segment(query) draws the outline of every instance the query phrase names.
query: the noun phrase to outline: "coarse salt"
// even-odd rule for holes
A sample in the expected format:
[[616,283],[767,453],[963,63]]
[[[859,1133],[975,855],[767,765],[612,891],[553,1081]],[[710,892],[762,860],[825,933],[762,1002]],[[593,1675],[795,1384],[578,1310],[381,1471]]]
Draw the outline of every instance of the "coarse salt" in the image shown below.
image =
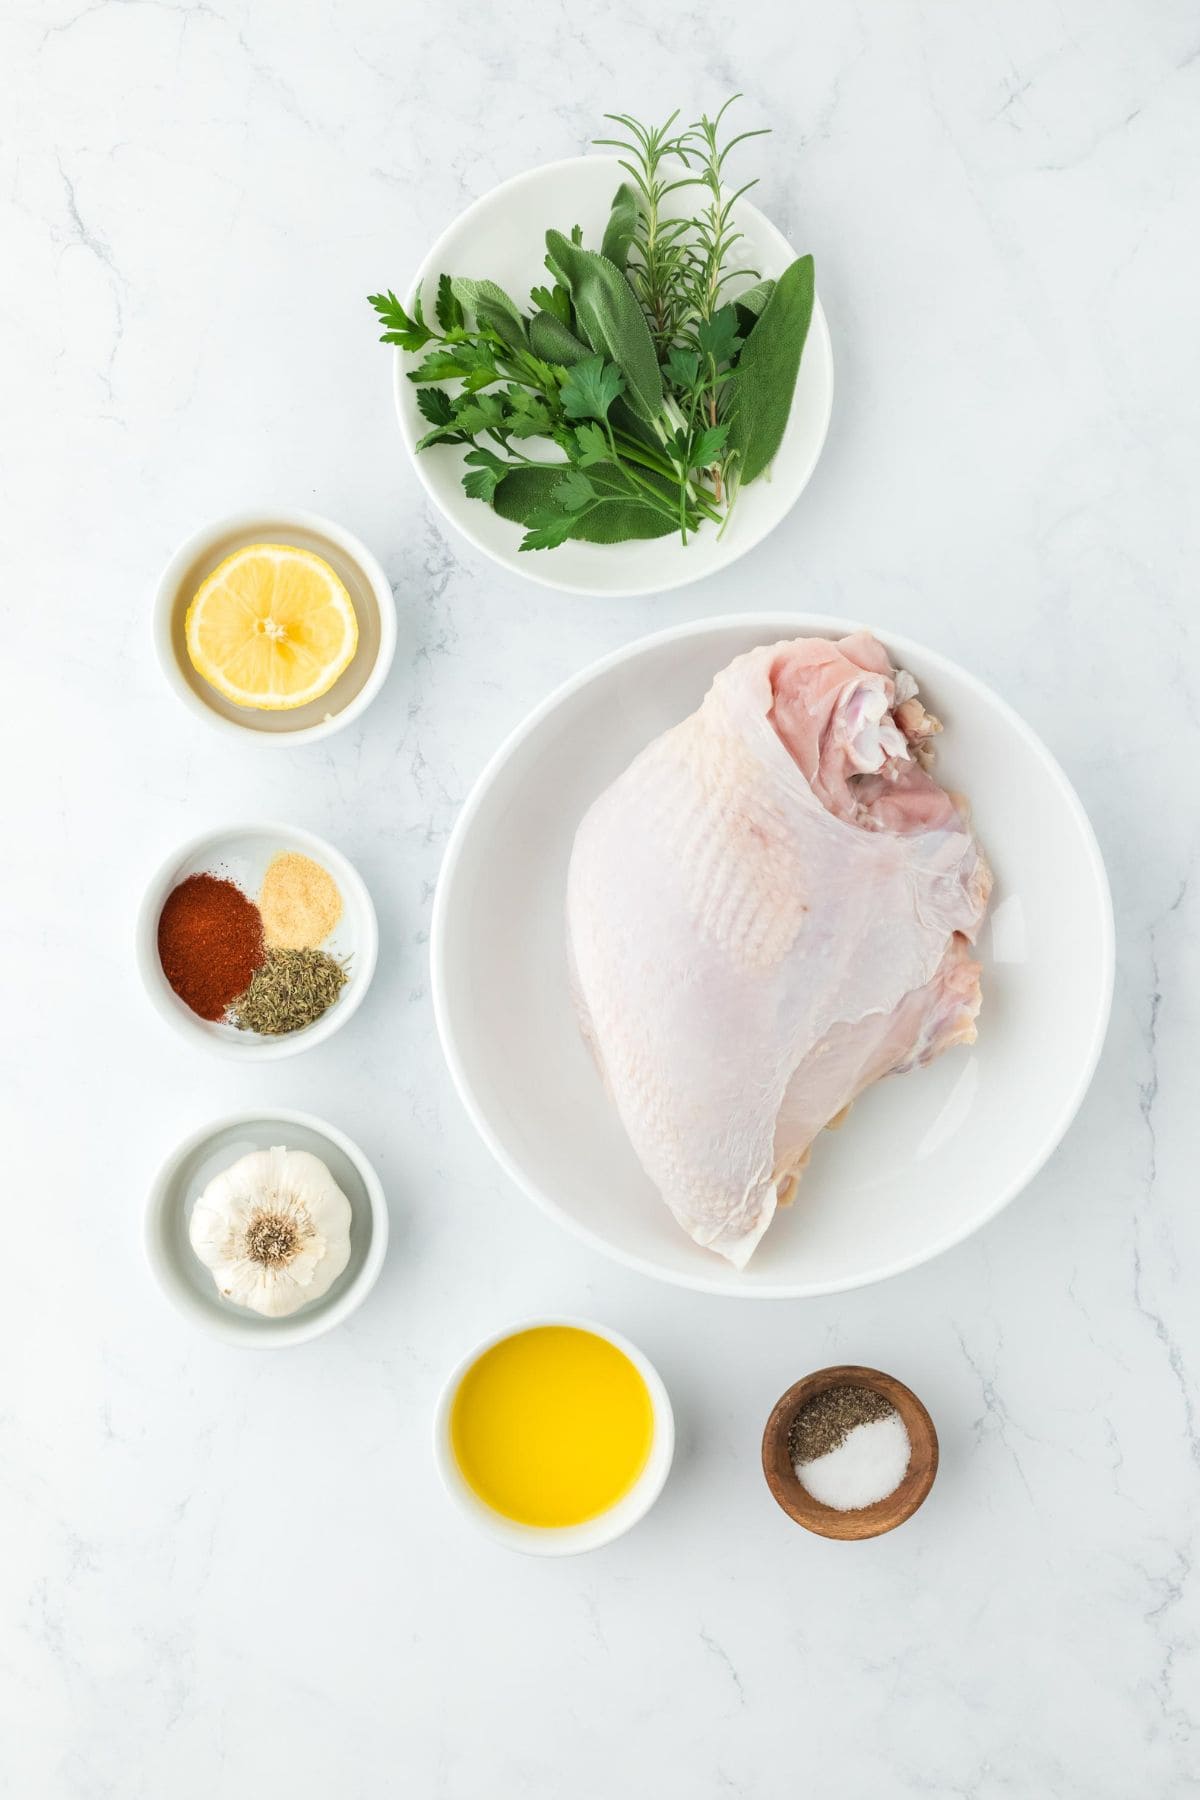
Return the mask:
[[894,1411],[888,1416],[855,1426],[835,1449],[809,1461],[795,1464],[795,1473],[811,1497],[838,1511],[858,1510],[884,1499],[897,1488],[905,1475],[911,1455],[911,1444],[901,1415]]

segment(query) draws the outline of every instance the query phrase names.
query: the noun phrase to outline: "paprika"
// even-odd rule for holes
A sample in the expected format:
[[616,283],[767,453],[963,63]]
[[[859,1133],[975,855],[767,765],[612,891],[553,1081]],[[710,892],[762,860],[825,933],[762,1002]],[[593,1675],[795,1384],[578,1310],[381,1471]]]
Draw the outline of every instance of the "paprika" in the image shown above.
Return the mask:
[[204,873],[190,875],[170,893],[163,907],[158,923],[158,952],[165,977],[179,998],[204,1020],[221,1020],[230,1004],[246,991],[254,974],[266,958],[260,911],[232,881]]

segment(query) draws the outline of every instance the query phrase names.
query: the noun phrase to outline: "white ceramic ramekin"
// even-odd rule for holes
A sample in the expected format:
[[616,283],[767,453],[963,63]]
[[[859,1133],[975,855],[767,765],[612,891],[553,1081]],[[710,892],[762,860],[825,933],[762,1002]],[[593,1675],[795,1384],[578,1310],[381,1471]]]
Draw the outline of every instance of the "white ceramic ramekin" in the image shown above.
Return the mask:
[[[380,1272],[388,1244],[388,1213],[382,1186],[369,1160],[355,1142],[327,1121],[301,1111],[267,1109],[235,1113],[215,1120],[188,1136],[167,1158],[151,1186],[146,1208],[144,1242],[151,1270],[170,1303],[194,1325],[225,1342],[248,1348],[279,1348],[306,1342],[338,1326],[365,1301]],[[350,1202],[352,1211],[350,1262],[327,1293],[309,1307],[282,1318],[268,1318],[227,1301],[218,1293],[210,1271],[193,1252],[187,1233],[191,1208],[211,1178],[247,1152],[276,1146],[313,1152],[324,1162]]]
[[[160,1015],[180,1034],[200,1047],[246,1062],[274,1061],[299,1053],[327,1040],[349,1020],[365,997],[377,963],[378,927],[373,903],[361,876],[342,853],[313,833],[277,823],[229,825],[201,834],[181,846],[159,867],[146,889],[136,924],[135,951],[139,971],[148,996]],[[172,989],[162,968],[158,948],[158,922],[167,897],[179,883],[194,873],[227,874],[255,901],[258,882],[272,855],[296,851],[326,868],[341,892],[344,913],[334,933],[321,948],[348,960],[349,980],[338,999],[312,1025],[279,1037],[262,1037],[222,1022],[202,1020]]]
[[[498,1330],[474,1347],[452,1371],[439,1397],[434,1420],[434,1454],[440,1476],[450,1498],[471,1522],[506,1548],[534,1555],[561,1556],[598,1549],[626,1533],[646,1515],[661,1493],[669,1474],[674,1452],[674,1419],[669,1395],[656,1369],[639,1349],[622,1335],[590,1320],[571,1317],[550,1316],[527,1319]],[[575,1526],[550,1528],[526,1525],[502,1516],[480,1499],[462,1475],[453,1451],[450,1426],[454,1401],[463,1378],[485,1352],[502,1341],[522,1332],[545,1327],[566,1327],[588,1332],[612,1344],[630,1360],[646,1384],[653,1409],[653,1437],[646,1466],[630,1491],[612,1507],[595,1518]]]
[[[390,584],[378,561],[358,538],[333,521],[303,510],[262,508],[225,518],[199,529],[170,559],[159,581],[154,605],[153,626],[156,651],[169,686],[193,713],[221,731],[288,748],[326,738],[358,718],[382,687],[393,659],[397,635],[396,608]],[[332,566],[349,591],[359,625],[359,646],[349,667],[326,695],[295,710],[267,711],[237,707],[218,694],[192,667],[183,633],[187,610],[198,588],[219,563],[239,549],[255,543],[284,543],[314,552]]]

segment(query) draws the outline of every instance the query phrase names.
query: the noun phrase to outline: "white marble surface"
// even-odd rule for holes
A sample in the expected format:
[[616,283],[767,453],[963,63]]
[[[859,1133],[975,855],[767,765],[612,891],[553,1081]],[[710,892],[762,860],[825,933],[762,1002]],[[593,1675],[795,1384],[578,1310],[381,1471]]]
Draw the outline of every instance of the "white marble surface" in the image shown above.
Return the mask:
[[[6,789],[6,1144],[0,1420],[0,1790],[24,1800],[193,1800],[254,1795],[605,1800],[670,1796],[1172,1797],[1200,1779],[1195,1503],[1200,1475],[1196,1054],[1196,428],[1200,23],[1183,0],[795,8],[591,5],[175,0],[8,0],[1,13],[0,245]],[[939,645],[1011,696],[1076,778],[1110,861],[1121,950],[1114,1024],[1096,1084],[1068,1141],[1033,1188],[975,1241],[890,1286],[822,1302],[754,1307],[666,1290],[595,1259],[516,1196],[472,1137],[442,1069],[429,1010],[425,938],[439,854],[460,802],[493,745],[554,682],[649,627],[762,602],[852,613]],[[734,572],[660,601],[584,604],[521,584],[444,537],[404,462],[364,293],[405,280],[428,240],[462,204],[508,173],[584,149],[604,107],[699,109],[738,85],[774,131],[761,200],[818,265],[840,372],[833,431],[816,479],[784,529]],[[168,1036],[136,987],[129,935],[142,878],[185,831],[245,814],[285,816],[335,838],[366,873],[380,908],[384,950],[374,990],[350,1029],[306,1058],[247,1074]],[[149,1282],[139,1242],[142,1197],[158,1159],[196,1123],[252,1099],[318,1110],[361,1139],[386,1179],[394,1245],[378,1291],[345,1330],[293,1353],[255,1358],[196,1337]],[[152,664],[147,603],[159,565],[194,525],[262,497],[313,506],[361,532],[387,564],[401,608],[401,648],[388,688],[356,730],[307,752],[255,754],[185,716]],[[440,1497],[427,1443],[441,1373],[487,1327],[544,1306],[586,1310],[629,1332],[657,1359],[677,1402],[681,1448],[667,1494],[643,1528],[590,1560],[516,1561],[468,1532]],[[837,1357],[893,1368],[927,1399],[942,1433],[943,1473],[923,1514],[894,1537],[855,1549],[807,1539],[771,1505],[756,1462],[763,1415],[793,1376]]]

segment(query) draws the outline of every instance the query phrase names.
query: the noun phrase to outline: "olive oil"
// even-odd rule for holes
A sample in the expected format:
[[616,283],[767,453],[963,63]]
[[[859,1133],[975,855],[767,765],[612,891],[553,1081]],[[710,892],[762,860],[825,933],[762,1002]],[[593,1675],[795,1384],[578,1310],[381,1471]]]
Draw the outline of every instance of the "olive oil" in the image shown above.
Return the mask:
[[646,1466],[654,1434],[653,1406],[644,1378],[625,1354],[604,1338],[578,1327],[546,1326],[515,1333],[485,1351],[464,1375],[452,1406],[450,1429],[454,1454],[463,1477],[481,1500],[502,1516],[530,1526],[559,1528],[580,1524],[609,1510],[632,1489]]

